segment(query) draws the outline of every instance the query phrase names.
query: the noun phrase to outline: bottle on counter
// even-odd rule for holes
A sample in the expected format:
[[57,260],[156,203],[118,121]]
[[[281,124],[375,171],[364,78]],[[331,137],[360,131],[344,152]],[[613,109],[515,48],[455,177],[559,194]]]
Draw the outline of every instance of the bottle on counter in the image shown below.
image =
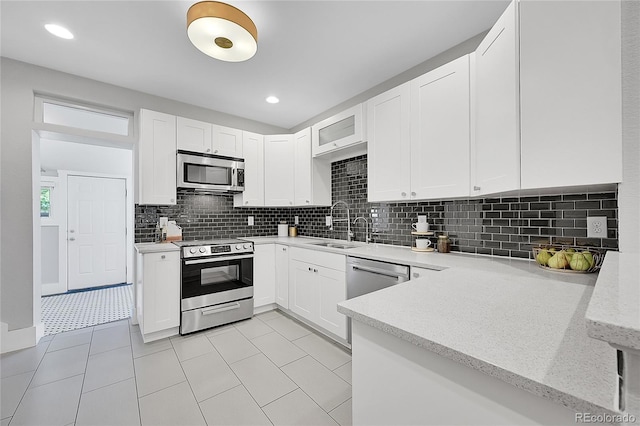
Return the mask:
[[448,236],[449,235],[440,235],[439,237],[438,235],[438,240],[437,244],[438,252],[443,253],[449,253],[451,250],[451,242]]

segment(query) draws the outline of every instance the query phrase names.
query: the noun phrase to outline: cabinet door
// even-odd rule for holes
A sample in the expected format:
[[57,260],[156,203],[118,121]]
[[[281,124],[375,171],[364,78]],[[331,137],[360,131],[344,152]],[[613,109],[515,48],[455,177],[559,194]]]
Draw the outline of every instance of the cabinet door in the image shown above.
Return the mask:
[[245,164],[245,188],[242,193],[234,195],[234,207],[244,206],[248,207],[257,206],[264,206],[264,136],[257,134],[244,131],[242,136],[243,140],[243,149]]
[[471,154],[472,170],[472,182],[471,195],[479,195],[519,189],[520,185],[520,149],[518,103],[518,81],[517,4],[514,0],[507,8],[476,50],[475,109],[475,136]]
[[337,304],[346,300],[346,283],[345,272],[322,267],[318,267],[313,271],[316,276],[319,294],[318,323],[321,327],[342,338],[347,340],[347,317],[337,311]]
[[[469,196],[470,113],[469,76],[469,55],[464,56],[411,81],[411,199],[424,199]],[[444,159],[450,158],[453,152],[456,159],[452,162]]]
[[295,260],[290,260],[289,273],[290,290],[289,299],[289,309],[295,313],[315,323],[317,315],[317,303],[318,299],[317,288],[317,281],[316,276],[313,271],[313,266],[309,264]]
[[622,181],[621,90],[621,4],[617,1],[555,1],[551,2],[521,1],[520,6],[520,57],[522,180],[522,189],[558,187],[576,185],[615,183]]
[[138,171],[139,181],[138,204],[176,205],[176,117],[171,115],[143,109],[140,114],[140,137],[138,149]]
[[265,176],[264,180],[265,194],[265,206],[292,206],[294,197],[294,157],[295,153],[293,141],[293,135],[270,135],[265,137],[264,146],[264,158]]
[[312,175],[311,138],[311,129],[307,128],[294,135],[295,157],[294,163],[295,167],[295,175],[294,180],[295,184],[294,193],[294,204],[300,206],[311,205],[312,201]]
[[368,168],[368,202],[406,200],[410,199],[410,135],[409,120],[410,98],[410,84],[406,83],[371,99],[367,102]]
[[143,312],[144,320],[142,333],[147,334],[180,326],[180,263],[179,252],[164,252],[162,253],[148,253],[143,255]]
[[417,279],[427,277],[436,274],[441,271],[426,268],[414,267],[412,265],[411,270],[411,275],[410,280]]
[[212,153],[212,124],[182,117],[177,117],[177,149],[203,153]]
[[280,306],[286,309],[289,309],[289,251],[288,246],[276,244],[275,247],[275,267],[276,289],[276,303]]
[[327,154],[333,151],[342,149],[359,143],[363,141],[363,107],[361,103],[355,106],[322,121],[312,126],[313,138],[313,157],[317,156]]
[[222,126],[214,125],[212,131],[213,131],[212,138],[212,144],[213,154],[217,155],[240,158],[243,158],[243,144],[242,131],[237,129],[230,128]]
[[274,267],[275,263],[275,244],[266,244],[264,245],[255,245],[254,254],[254,307],[258,307],[273,303],[275,302],[276,276]]

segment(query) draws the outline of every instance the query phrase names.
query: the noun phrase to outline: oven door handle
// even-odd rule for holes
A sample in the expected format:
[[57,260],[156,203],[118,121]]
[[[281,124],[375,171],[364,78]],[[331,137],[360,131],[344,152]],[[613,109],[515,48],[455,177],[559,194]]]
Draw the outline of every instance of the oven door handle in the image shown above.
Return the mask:
[[206,315],[210,315],[222,312],[238,309],[240,308],[240,304],[237,302],[233,302],[226,304],[201,310],[201,315],[205,316]]
[[249,255],[228,256],[213,258],[200,259],[190,260],[185,260],[184,263],[185,265],[189,265],[207,263],[214,263],[220,261],[234,260],[252,258],[255,256],[252,254],[247,254]]

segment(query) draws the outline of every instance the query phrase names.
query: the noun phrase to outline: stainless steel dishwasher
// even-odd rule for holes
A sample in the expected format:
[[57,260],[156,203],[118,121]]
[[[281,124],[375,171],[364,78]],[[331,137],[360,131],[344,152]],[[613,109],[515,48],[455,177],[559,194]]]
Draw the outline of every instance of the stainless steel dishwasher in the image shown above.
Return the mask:
[[[347,259],[347,273],[346,277],[347,287],[347,300],[404,282],[410,279],[409,266],[348,256]],[[351,320],[349,317],[348,326],[348,340],[351,344]]]

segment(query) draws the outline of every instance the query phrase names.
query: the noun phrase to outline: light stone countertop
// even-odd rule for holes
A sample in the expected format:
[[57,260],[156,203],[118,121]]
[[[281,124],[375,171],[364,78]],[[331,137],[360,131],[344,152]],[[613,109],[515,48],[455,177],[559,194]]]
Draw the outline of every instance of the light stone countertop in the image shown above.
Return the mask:
[[636,253],[607,252],[597,283],[590,301],[586,314],[587,329],[589,336],[626,348],[640,350],[640,254]]
[[170,242],[166,242],[162,243],[137,243],[134,245],[137,252],[143,254],[147,253],[162,252],[167,252],[180,251],[179,247],[175,245]]
[[337,310],[352,318],[540,396],[557,402],[579,412],[617,414],[617,377],[616,350],[606,343],[589,337],[585,325],[585,314],[599,274],[576,274],[555,272],[539,268],[533,261],[451,253],[447,254],[413,252],[407,247],[358,243],[350,243],[358,247],[347,249],[336,249],[314,246],[310,243],[327,240],[302,237],[251,237],[246,239],[258,244],[277,243],[439,270],[433,274],[340,303]]

